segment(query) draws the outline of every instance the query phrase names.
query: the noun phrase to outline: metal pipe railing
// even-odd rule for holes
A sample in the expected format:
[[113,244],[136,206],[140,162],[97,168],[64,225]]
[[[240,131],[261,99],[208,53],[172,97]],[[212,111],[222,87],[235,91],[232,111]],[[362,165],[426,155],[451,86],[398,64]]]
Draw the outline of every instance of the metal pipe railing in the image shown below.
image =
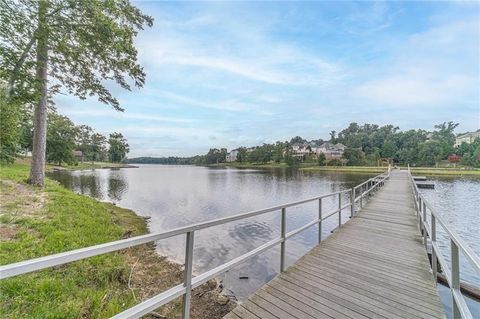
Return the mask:
[[[0,279],[4,279],[27,273],[68,263],[111,252],[181,235],[186,235],[184,282],[138,304],[112,317],[115,319],[138,318],[183,295],[182,318],[190,318],[191,291],[211,279],[216,277],[251,258],[279,244],[281,245],[280,268],[281,273],[285,270],[286,240],[295,235],[313,226],[318,224],[318,243],[322,241],[322,221],[338,213],[338,222],[340,228],[342,211],[350,207],[350,218],[355,216],[355,204],[359,199],[363,204],[363,198],[372,194],[384,185],[385,181],[389,176],[390,170],[350,189],[335,192],[307,199],[268,208],[235,215],[178,228],[168,231],[149,234],[111,242],[15,263],[0,266]],[[194,250],[194,240],[196,231],[268,213],[275,211],[281,211],[281,232],[280,236],[254,249],[219,266],[197,276],[193,277],[192,273]],[[318,218],[290,232],[286,233],[286,208],[311,202],[318,200]],[[338,195],[338,208],[326,215],[322,215],[322,199]],[[342,194],[350,194],[350,201],[342,206]],[[361,194],[358,198],[354,196],[359,188]]]
[[[432,249],[432,270],[435,282],[437,278],[437,261],[444,271],[444,274],[452,295],[452,315],[454,319],[467,318],[473,318],[473,317],[460,290],[460,254],[466,258],[476,271],[480,273],[480,259],[464,240],[459,237],[457,233],[450,228],[440,215],[425,198],[420,192],[408,166],[408,172],[412,186],[415,203],[415,208],[419,222],[419,228],[422,232],[423,236],[423,242],[427,250],[428,241],[430,241]],[[449,266],[441,252],[437,240],[437,224],[440,225],[447,235],[450,242],[450,256],[451,262]],[[430,225],[427,219],[428,215],[430,218]]]

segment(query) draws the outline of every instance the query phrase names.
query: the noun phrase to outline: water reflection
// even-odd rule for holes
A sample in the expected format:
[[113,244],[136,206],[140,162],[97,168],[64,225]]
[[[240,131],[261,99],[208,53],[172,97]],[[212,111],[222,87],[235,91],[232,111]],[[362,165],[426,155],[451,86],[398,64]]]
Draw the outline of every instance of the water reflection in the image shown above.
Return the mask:
[[[101,170],[74,172],[55,172],[50,175],[65,186],[78,192],[106,201],[113,201],[121,206],[135,210],[139,215],[151,217],[149,227],[152,232],[164,231],[189,224],[228,216],[350,188],[376,174],[363,174],[307,171],[291,169],[262,170],[179,166],[143,165],[137,169]],[[259,216],[199,231],[195,233],[194,270],[198,273],[211,269],[245,253],[280,235],[280,210]],[[435,190],[426,194],[434,205],[442,207],[447,222],[454,224],[457,231],[478,253],[480,249],[480,220],[479,216],[480,198],[480,180],[453,179],[445,180],[438,180]],[[227,288],[231,290],[241,299],[254,291],[278,273],[280,256],[279,247],[274,247],[228,272],[223,278]],[[318,227],[312,227],[287,241],[287,266],[292,264],[316,244]],[[312,221],[318,215],[318,204],[314,202],[287,209],[287,232]],[[158,252],[183,263],[184,255],[185,235],[157,242]],[[338,206],[338,197],[323,199],[323,208],[326,215]],[[333,218],[323,223],[323,237],[328,236],[337,223],[337,219]],[[476,283],[479,277],[468,272],[464,266],[462,277]],[[348,220],[348,214],[344,213],[343,221]],[[249,279],[239,279],[240,275]],[[447,248],[448,242],[441,245]]]
[[[123,207],[132,209],[142,216],[150,216],[150,228],[152,232],[162,231],[198,222],[264,208],[340,190],[347,189],[373,175],[304,171],[292,169],[280,169],[264,170],[175,166],[143,165],[137,169],[77,171],[73,172],[58,171],[49,175],[65,186],[79,193],[91,196],[105,201],[112,201]],[[194,270],[198,273],[211,269],[256,248],[280,234],[280,210],[244,220],[206,229],[196,233]],[[242,299],[275,275],[279,267],[279,250],[275,247],[235,268],[225,275],[226,286]],[[318,228],[314,227],[290,239],[287,244],[287,265],[291,264],[316,244]],[[318,203],[310,203],[287,209],[287,231],[297,228],[316,218],[318,211]],[[183,263],[185,239],[184,235],[157,242],[158,251]],[[338,203],[337,198],[326,198],[323,203],[325,212],[334,210]],[[336,226],[336,218],[323,223],[324,237]],[[240,274],[246,274],[250,279],[242,281],[238,278]],[[345,213],[344,221],[349,219]]]
[[111,169],[113,170],[81,171],[75,171],[71,172],[63,171],[56,171],[46,174],[50,177],[60,182],[63,186],[83,195],[87,195],[101,200],[115,202],[120,202],[124,193],[128,191],[128,185],[122,172]]

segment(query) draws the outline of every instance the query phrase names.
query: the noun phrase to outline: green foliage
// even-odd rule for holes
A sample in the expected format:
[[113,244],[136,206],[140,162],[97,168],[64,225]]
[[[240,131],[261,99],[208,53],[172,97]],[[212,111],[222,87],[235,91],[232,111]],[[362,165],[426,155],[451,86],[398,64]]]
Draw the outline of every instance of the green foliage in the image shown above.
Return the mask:
[[317,157],[317,161],[319,166],[324,166],[326,163],[326,158],[324,153],[320,153]]
[[48,162],[58,163],[58,165],[65,163],[70,164],[74,162],[73,152],[75,148],[75,140],[78,132],[77,129],[71,120],[67,117],[51,112],[48,117],[48,127],[46,157]]
[[5,163],[12,163],[17,155],[18,148],[21,135],[20,122],[21,115],[19,104],[6,97],[5,89],[0,87],[0,162]]
[[287,149],[285,153],[284,159],[285,157],[285,163],[289,166],[295,166],[299,164],[299,160],[297,157],[293,156],[292,150],[291,149]]
[[441,161],[440,160],[449,155],[445,153],[444,144],[443,142],[436,140],[432,140],[421,144],[420,148],[419,155],[420,162],[424,165],[430,165],[428,166],[437,165]]
[[264,164],[270,162],[272,159],[273,154],[274,146],[270,144],[264,144],[261,146],[257,147],[249,153],[248,154],[248,160],[251,162],[260,163]]
[[273,148],[272,160],[276,163],[280,163],[283,160],[284,156],[284,151],[286,146],[285,143],[280,142],[276,142],[275,146]]
[[110,161],[116,163],[123,161],[129,151],[129,146],[126,140],[121,133],[113,132],[115,133],[110,134],[110,137],[108,142],[109,144],[109,148],[108,152]]
[[241,163],[243,162],[247,162],[248,160],[248,156],[247,151],[245,147],[241,147],[238,149],[237,160],[237,161]]
[[211,149],[210,149],[208,153],[206,154],[205,159],[206,164],[213,164],[224,163],[226,160],[227,150],[224,148],[220,149],[215,148]]
[[348,148],[344,151],[343,158],[347,160],[347,165],[350,166],[361,166],[365,164],[365,155],[363,151],[357,148]]
[[[145,75],[142,68],[137,62],[137,51],[134,46],[134,39],[140,29],[152,25],[154,19],[144,14],[127,0],[123,1],[81,1],[73,0],[55,1],[3,0],[0,16],[0,37],[2,37],[0,55],[0,77],[8,82],[12,94],[25,97],[30,96],[32,101],[35,100],[34,84],[36,57],[34,53],[39,39],[45,39],[48,44],[49,76],[53,78],[57,84],[50,88],[50,94],[57,92],[61,89],[82,99],[92,95],[97,95],[100,101],[111,105],[121,111],[119,103],[105,86],[106,80],[112,80],[125,89],[131,90],[131,85],[126,81],[130,78],[135,86],[142,87],[145,81]],[[39,16],[39,7],[45,8],[45,16]]]
[[106,140],[105,136],[94,132],[92,128],[86,125],[81,125],[77,127],[78,134],[76,140],[76,150],[82,151],[85,161],[101,161],[106,159]]

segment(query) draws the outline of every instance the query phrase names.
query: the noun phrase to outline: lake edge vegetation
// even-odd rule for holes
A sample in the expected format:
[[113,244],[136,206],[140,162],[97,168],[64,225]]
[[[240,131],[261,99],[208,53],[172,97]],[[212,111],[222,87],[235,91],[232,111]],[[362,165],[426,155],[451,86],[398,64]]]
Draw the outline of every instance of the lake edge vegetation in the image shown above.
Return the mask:
[[[289,141],[278,141],[272,144],[265,144],[258,146],[237,148],[234,160],[228,161],[228,153],[226,148],[212,148],[207,154],[188,157],[144,157],[127,159],[126,162],[140,164],[158,164],[231,166],[242,168],[278,168],[290,166],[305,168],[325,170],[354,170],[354,167],[360,167],[364,170],[370,167],[370,171],[377,171],[378,166],[397,165],[416,167],[436,167],[438,172],[442,172],[442,167],[459,168],[458,172],[473,171],[480,166],[480,138],[476,138],[472,143],[464,142],[455,147],[455,136],[454,131],[458,124],[451,122],[445,122],[435,126],[434,131],[414,130],[401,131],[398,127],[391,125],[380,126],[375,124],[363,124],[351,123],[337,135],[335,131],[331,131],[329,142],[321,139],[307,141],[298,135]],[[312,149],[319,147],[323,144],[340,145],[345,148],[342,155],[334,159],[328,159],[321,153],[309,152],[305,155],[298,156],[295,152],[295,147],[301,146]]]
[[[107,318],[183,281],[183,266],[158,255],[153,244],[146,244],[114,253],[105,254],[68,264],[0,281],[0,318],[36,317],[47,318]],[[46,178],[45,188],[34,187],[26,183],[29,167],[21,164],[0,165],[0,264],[6,264],[148,233],[146,220],[131,211],[78,194],[64,188],[54,181]],[[194,290],[192,302],[192,318],[201,318],[209,315],[226,314],[235,304],[222,295],[214,280]],[[156,311],[157,315],[175,318],[181,315],[181,297]]]

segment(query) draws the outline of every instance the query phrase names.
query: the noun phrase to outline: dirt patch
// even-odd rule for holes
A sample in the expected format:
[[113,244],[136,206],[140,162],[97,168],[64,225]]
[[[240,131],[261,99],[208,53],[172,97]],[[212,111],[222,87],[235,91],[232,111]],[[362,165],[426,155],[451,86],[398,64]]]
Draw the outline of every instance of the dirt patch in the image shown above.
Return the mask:
[[[134,298],[140,303],[140,302],[183,282],[183,266],[170,261],[166,258],[158,255],[153,244],[149,244],[126,250],[124,254],[131,268],[128,285]],[[215,280],[212,280],[193,290],[191,304],[191,317],[199,319],[207,319],[221,318],[229,312],[235,307],[236,302],[227,297],[222,295],[222,290]],[[181,318],[182,298],[179,298],[158,309],[150,315],[144,318]]]
[[45,218],[42,210],[46,203],[47,199],[47,193],[41,190],[37,190],[30,186],[8,180],[0,180],[0,217],[3,217],[0,221],[0,241],[6,241],[14,239],[17,233],[21,232],[21,228],[14,223],[19,219],[26,217]]
[[14,225],[8,226],[1,224],[0,225],[0,242],[2,241],[6,241],[14,239],[16,235],[19,231],[18,227]]
[[20,217],[31,217],[33,216],[38,218],[39,212],[44,206],[47,200],[47,193],[34,187],[9,180],[0,180],[0,214],[4,214],[8,213]]

